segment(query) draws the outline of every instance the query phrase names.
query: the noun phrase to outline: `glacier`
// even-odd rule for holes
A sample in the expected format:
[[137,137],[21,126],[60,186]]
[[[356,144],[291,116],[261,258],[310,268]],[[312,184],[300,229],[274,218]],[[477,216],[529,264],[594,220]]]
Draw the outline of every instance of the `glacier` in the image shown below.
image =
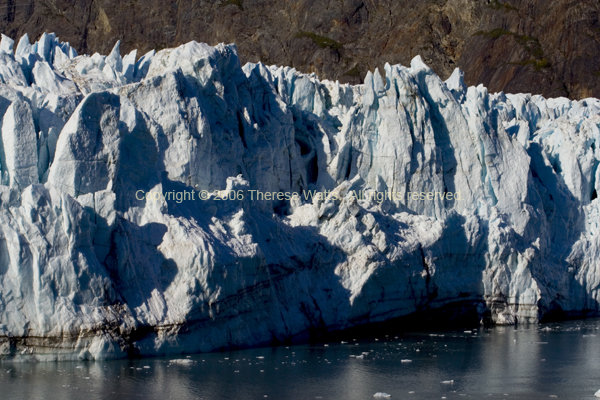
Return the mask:
[[[2,34],[0,54],[0,360],[89,360],[201,352],[279,343],[440,310],[474,313],[478,321],[498,324],[535,323],[545,319],[599,316],[600,191],[600,99],[546,99],[539,95],[490,93],[483,86],[467,87],[459,69],[445,82],[416,56],[408,66],[386,64],[384,74],[369,71],[362,85],[339,84],[288,68],[251,63],[241,66],[235,45],[210,45],[194,42],[137,57],[136,50],[122,57],[119,41],[109,55],[81,55],[53,34],[44,34],[33,44],[26,35],[17,43]],[[252,199],[251,192],[302,193],[308,190],[330,193],[323,196],[262,200]],[[389,192],[440,193],[444,196],[381,199],[356,194]],[[141,193],[194,193],[197,201],[156,200]],[[219,193],[236,193],[234,200],[223,200]]]

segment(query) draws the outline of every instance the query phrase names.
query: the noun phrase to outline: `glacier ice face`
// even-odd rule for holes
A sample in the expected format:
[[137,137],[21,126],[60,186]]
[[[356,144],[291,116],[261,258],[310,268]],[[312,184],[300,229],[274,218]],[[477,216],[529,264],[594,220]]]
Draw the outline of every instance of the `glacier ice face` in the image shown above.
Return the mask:
[[[600,208],[597,195],[600,185],[600,100],[575,101],[522,94],[489,93],[484,86],[467,87],[459,69],[444,83],[418,56],[407,66],[385,64],[385,74],[368,72],[363,85],[348,86],[300,73],[291,68],[239,63],[235,46],[188,43],[177,48],[149,52],[136,61],[137,51],[122,57],[118,42],[109,55],[81,55],[50,33],[33,44],[25,34],[13,54],[14,41],[3,35],[0,45],[0,357],[15,359],[96,359],[202,351],[278,342],[434,310],[471,309],[482,319],[500,324],[538,321],[544,317],[598,315],[599,307]],[[301,197],[256,199],[257,192],[304,193]],[[400,198],[377,198],[386,191],[405,194]],[[222,200],[217,193],[234,194],[233,200]]]

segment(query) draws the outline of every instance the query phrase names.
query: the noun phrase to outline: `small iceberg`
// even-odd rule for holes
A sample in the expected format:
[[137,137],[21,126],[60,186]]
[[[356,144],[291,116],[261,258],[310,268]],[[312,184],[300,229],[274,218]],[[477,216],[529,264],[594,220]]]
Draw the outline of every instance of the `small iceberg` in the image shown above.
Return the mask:
[[177,364],[188,365],[193,363],[194,361],[190,359],[174,359],[169,361],[171,362],[169,363]]
[[404,359],[400,361],[402,362],[400,363],[409,363],[413,361],[409,359]]
[[386,393],[380,392],[377,393],[373,395],[375,396],[372,397],[379,398],[390,398],[391,396],[391,395]]
[[440,383],[445,384],[453,384],[454,382],[454,380],[445,380],[447,381],[443,381]]
[[595,394],[594,396],[598,398],[600,398],[600,390],[598,390]]

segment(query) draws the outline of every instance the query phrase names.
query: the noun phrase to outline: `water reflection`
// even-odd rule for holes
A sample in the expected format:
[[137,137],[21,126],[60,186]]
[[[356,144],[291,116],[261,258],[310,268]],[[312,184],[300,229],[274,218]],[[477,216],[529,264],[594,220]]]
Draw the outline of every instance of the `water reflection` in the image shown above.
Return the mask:
[[[190,365],[170,363],[171,358],[98,362],[26,363],[0,363],[0,399],[26,400],[163,399],[265,399],[361,399],[372,399],[375,392],[387,392],[395,399],[479,399],[484,398],[547,399],[551,396],[572,399],[591,399],[600,386],[600,338],[598,332],[600,320],[589,320],[527,327],[499,327],[489,330],[391,335],[373,340],[324,345],[283,347],[197,355],[190,357]],[[453,380],[452,384],[441,382]]]

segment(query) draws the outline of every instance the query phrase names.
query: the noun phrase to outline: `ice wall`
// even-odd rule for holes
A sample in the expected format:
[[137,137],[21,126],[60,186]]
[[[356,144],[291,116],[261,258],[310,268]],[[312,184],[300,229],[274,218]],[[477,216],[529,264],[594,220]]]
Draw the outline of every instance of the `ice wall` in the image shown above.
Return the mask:
[[[599,149],[600,100],[573,101],[520,94],[489,94],[485,87],[466,87],[459,69],[445,83],[416,56],[410,67],[385,65],[385,79],[378,70],[367,74],[364,85],[348,86],[300,73],[291,68],[249,64],[241,67],[235,46],[192,43],[147,54],[137,60],[135,51],[122,58],[118,42],[110,55],[80,55],[52,34],[45,34],[33,45],[25,35],[16,46],[4,35],[0,44],[0,357],[18,359],[92,359],[202,351],[273,343],[444,308],[472,308],[482,320],[506,325],[549,317],[598,315],[599,307]],[[327,196],[256,200],[259,193],[327,193]],[[145,197],[145,193],[172,193],[165,202]],[[233,200],[219,200],[217,190],[234,192]],[[177,200],[176,193],[193,193],[195,199]],[[398,194],[382,201],[377,194]]]

